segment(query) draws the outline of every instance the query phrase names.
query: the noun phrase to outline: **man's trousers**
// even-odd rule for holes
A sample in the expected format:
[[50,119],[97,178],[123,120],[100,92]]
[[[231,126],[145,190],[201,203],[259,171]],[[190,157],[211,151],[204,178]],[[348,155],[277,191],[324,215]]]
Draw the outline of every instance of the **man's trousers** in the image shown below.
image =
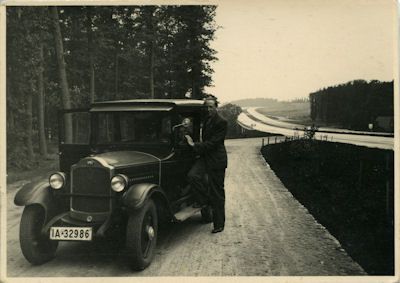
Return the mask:
[[[206,164],[202,158],[199,158],[195,163],[191,169],[188,174],[188,180],[191,186],[196,201],[202,204],[210,204],[212,208],[213,212],[213,218],[214,228],[224,227],[225,221],[225,193],[224,186],[225,172],[225,168],[219,169],[215,169],[207,168]],[[206,184],[205,177],[206,173],[208,176],[208,187]]]

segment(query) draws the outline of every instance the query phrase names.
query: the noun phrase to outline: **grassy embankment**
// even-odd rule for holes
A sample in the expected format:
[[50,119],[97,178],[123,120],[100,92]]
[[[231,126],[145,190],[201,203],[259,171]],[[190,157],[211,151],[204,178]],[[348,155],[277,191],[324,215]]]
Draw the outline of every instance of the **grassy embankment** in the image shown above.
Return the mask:
[[268,107],[268,106],[260,108],[257,111],[262,114],[270,117],[271,118],[275,118],[279,117],[279,120],[289,122],[306,125],[310,125],[313,123],[310,117],[310,106],[308,102],[300,103],[292,103],[288,102],[286,103],[282,102],[282,103]]
[[291,193],[309,210],[311,214],[337,238],[351,257],[355,260],[371,275],[393,275],[394,269],[394,252],[393,203],[394,172],[393,151],[367,148],[351,145],[308,140],[299,140],[278,144],[269,145],[262,148],[263,155],[274,171]]

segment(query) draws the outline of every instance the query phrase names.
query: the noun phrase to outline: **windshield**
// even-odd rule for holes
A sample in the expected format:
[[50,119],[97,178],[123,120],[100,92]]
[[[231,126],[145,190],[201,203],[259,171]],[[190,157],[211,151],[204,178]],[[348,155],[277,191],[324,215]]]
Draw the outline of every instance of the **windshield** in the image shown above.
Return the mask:
[[96,144],[103,144],[126,143],[145,144],[170,144],[172,135],[171,132],[171,118],[168,112],[160,112],[150,111],[144,112],[103,112],[97,113],[97,117]]

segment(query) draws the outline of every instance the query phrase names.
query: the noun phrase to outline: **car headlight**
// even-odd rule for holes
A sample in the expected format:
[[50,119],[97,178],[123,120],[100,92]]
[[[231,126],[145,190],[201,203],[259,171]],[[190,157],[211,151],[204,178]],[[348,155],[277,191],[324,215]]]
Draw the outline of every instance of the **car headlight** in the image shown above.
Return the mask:
[[63,186],[64,188],[66,177],[65,179],[65,174],[61,172],[57,172],[50,175],[49,179],[49,183],[51,187],[52,188],[56,190],[61,189]]
[[111,179],[111,187],[115,192],[119,192],[123,191],[128,184],[128,179],[125,175],[121,174],[119,174],[115,176]]

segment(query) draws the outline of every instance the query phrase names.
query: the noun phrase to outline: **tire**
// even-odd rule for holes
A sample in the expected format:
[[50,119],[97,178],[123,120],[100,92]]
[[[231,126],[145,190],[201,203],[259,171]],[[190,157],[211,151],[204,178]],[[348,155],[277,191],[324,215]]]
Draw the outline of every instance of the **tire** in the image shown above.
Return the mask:
[[55,257],[55,255],[58,245],[58,241],[53,241],[46,237],[41,234],[41,230],[44,224],[45,216],[45,211],[41,206],[37,205],[32,205],[24,208],[24,210],[21,218],[20,229],[20,244],[22,252],[24,256],[31,264],[35,265],[39,265],[51,260]]
[[207,205],[209,206],[207,206],[203,208],[202,208],[201,212],[202,220],[206,223],[211,223],[213,220],[213,216],[211,206]]
[[158,222],[157,211],[153,200],[150,199],[140,210],[130,216],[127,223],[126,244],[126,252],[132,269],[137,270],[142,270],[149,266],[154,256],[154,251],[156,246],[158,231]]

